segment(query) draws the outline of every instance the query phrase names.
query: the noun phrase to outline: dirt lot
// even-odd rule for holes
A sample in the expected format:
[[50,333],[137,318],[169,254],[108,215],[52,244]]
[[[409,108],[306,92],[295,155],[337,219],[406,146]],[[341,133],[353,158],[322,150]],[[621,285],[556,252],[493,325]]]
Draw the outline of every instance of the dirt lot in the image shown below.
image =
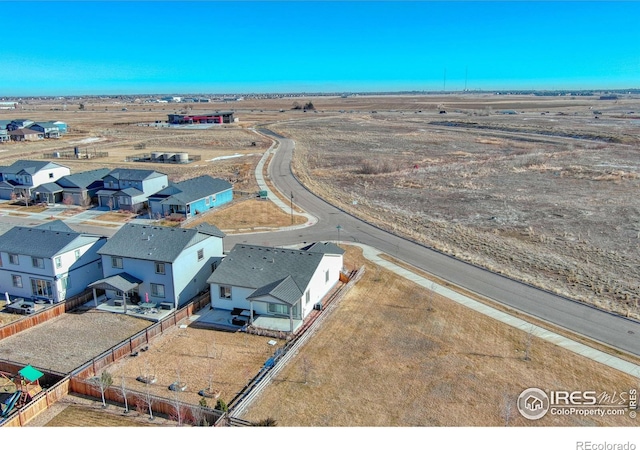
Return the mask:
[[540,100],[534,97],[510,99],[502,108],[517,108],[518,114],[498,114],[480,101],[452,102],[445,115],[432,111],[412,110],[346,114],[339,120],[320,117],[273,126],[278,131],[296,140],[295,169],[308,187],[351,212],[391,230],[477,264],[542,287],[623,314],[639,318],[640,276],[640,201],[635,194],[640,186],[640,165],[638,154],[640,119],[626,113],[640,109],[640,100],[626,100],[615,103],[596,100]]
[[120,342],[135,334],[150,325],[148,321],[118,314],[90,310],[76,313],[65,314],[23,332],[0,341],[0,358],[32,365],[44,369],[50,369],[57,372],[68,373]]
[[[521,392],[528,387],[563,390],[623,391],[640,386],[638,378],[621,373],[472,311],[382,269],[367,264],[367,271],[362,279],[346,296],[330,318],[250,408],[244,418],[250,421],[273,416],[281,426],[627,426],[637,426],[637,421],[627,416],[602,418],[548,415],[537,421],[529,421],[518,414],[514,403]],[[348,252],[351,258],[357,250],[350,248]]]
[[[228,403],[258,372],[268,358],[272,356],[277,348],[283,345],[283,340],[274,345],[268,345],[269,338],[240,333],[222,332],[204,329],[174,327],[153,341],[146,352],[140,352],[137,357],[124,358],[106,370],[113,376],[114,386],[121,386],[123,376],[127,389],[145,392],[149,387],[151,394],[197,405],[203,397],[197,394],[201,390],[210,388],[220,392],[220,398]],[[147,385],[135,379],[139,376],[148,376],[153,375],[158,379],[155,384]],[[178,380],[186,385],[185,391],[172,392],[167,387]],[[214,401],[207,399],[209,406],[216,406]]]

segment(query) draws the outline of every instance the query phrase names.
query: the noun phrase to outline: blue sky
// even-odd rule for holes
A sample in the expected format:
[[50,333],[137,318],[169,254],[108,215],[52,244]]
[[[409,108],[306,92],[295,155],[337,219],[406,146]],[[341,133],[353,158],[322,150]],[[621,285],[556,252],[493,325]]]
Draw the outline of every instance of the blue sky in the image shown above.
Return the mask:
[[0,31],[0,96],[174,93],[321,92],[407,90],[514,89],[597,89],[640,88],[640,2],[625,2],[425,1],[401,2],[332,1],[320,2],[303,1],[167,2],[142,1],[92,2],[9,2],[0,0],[4,19]]

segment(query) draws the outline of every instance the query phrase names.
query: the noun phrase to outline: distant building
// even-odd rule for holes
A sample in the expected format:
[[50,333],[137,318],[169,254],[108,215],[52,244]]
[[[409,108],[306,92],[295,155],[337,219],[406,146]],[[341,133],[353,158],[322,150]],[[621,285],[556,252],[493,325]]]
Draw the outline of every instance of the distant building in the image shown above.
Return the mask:
[[181,114],[168,114],[168,122],[171,124],[213,124],[234,123],[234,113],[230,111],[221,111],[223,112],[215,111],[217,112],[203,113]]

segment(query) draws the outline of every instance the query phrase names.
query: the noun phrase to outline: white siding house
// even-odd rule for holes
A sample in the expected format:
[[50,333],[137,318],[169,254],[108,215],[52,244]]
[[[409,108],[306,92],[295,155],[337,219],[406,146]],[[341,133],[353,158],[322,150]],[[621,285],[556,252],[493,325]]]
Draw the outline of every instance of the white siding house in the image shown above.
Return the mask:
[[334,244],[325,244],[317,243],[299,250],[267,247],[245,244],[236,244],[209,278],[212,308],[234,311],[241,310],[249,311],[250,321],[259,326],[257,317],[267,317],[287,319],[289,323],[289,331],[295,331],[302,323],[307,316],[329,291],[338,283],[343,265],[343,257],[344,251]]
[[11,296],[29,299],[40,299],[52,302],[59,302],[84,291],[88,285],[102,276],[101,259],[97,252],[106,242],[107,238],[75,232],[59,222],[32,228],[26,227],[15,227],[0,236],[0,292],[8,292]]
[[18,160],[11,165],[2,168],[0,188],[0,198],[10,200],[13,192],[19,197],[25,197],[30,199],[38,186],[56,181],[62,177],[71,173],[69,168],[52,162],[23,160]]

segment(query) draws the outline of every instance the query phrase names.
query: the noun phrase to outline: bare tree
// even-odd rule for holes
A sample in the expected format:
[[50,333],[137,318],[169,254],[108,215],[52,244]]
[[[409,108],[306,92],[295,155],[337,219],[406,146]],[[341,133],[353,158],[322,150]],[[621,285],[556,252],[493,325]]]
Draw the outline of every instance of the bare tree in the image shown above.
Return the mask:
[[103,408],[106,408],[105,392],[113,383],[113,379],[110,373],[104,370],[99,377],[93,377],[92,380],[100,389]]
[[504,393],[503,397],[502,408],[502,417],[504,421],[505,426],[509,426],[510,422],[513,417],[513,405],[515,401],[510,394]]
[[113,209],[114,203],[113,198],[109,198],[107,202],[107,205],[109,208],[110,213]]
[[74,200],[72,195],[68,194],[64,196],[62,203],[66,206],[71,206],[74,204]]
[[531,360],[530,355],[532,344],[533,335],[534,327],[532,324],[531,326],[525,337],[525,343],[524,355],[523,359],[526,361],[530,361]]
[[120,393],[125,405],[125,409],[124,413],[127,414],[129,413],[127,394],[125,383],[125,378],[123,375],[121,378]]

